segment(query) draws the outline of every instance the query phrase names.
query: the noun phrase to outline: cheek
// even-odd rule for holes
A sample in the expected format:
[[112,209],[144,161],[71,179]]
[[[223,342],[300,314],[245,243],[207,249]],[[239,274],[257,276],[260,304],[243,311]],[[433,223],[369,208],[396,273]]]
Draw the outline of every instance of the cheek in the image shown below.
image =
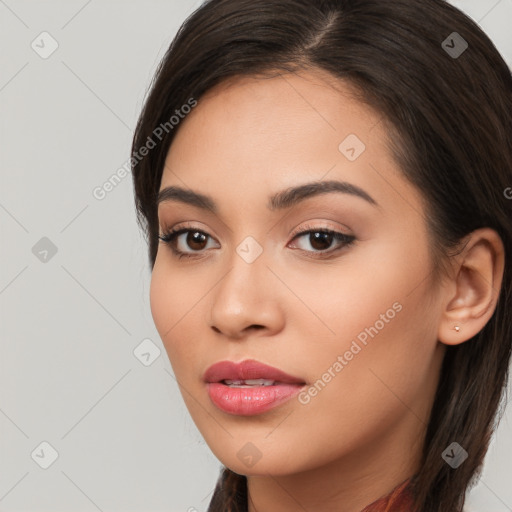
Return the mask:
[[168,302],[173,297],[168,292],[168,288],[164,284],[164,278],[159,259],[157,256],[151,277],[149,299],[150,297],[150,307],[153,320],[162,340],[164,340],[163,335],[168,328],[172,325],[169,321],[168,315],[165,313],[172,311],[171,306]]
[[175,375],[185,382],[191,380],[193,373],[188,370],[196,367],[201,360],[199,356],[204,352],[205,310],[205,291],[210,287],[204,282],[199,280],[196,273],[184,273],[176,270],[166,259],[165,253],[160,259],[157,257],[151,278],[150,287],[150,306],[153,320],[167,353]]
[[410,247],[404,241],[400,244],[376,247],[374,251],[360,252],[357,258],[347,259],[338,280],[324,278],[316,284],[323,283],[323,293],[309,295],[311,309],[318,312],[323,321],[335,334],[330,333],[319,323],[315,321],[315,331],[327,333],[320,337],[314,334],[312,328],[303,323],[304,347],[312,364],[309,376],[311,382],[321,378],[342,357],[343,361],[332,370],[338,376],[320,392],[324,399],[336,404],[350,404],[355,411],[360,403],[369,411],[384,411],[381,405],[398,400],[391,390],[395,390],[398,396],[408,397],[413,400],[414,395],[429,378],[436,345],[436,303],[428,289],[429,283],[430,263],[427,250]]
[[[418,294],[420,286],[427,283],[431,267],[426,246],[417,247],[403,240],[373,242],[366,246],[362,245],[356,250],[350,251],[333,263],[317,264],[305,263],[303,267],[291,266],[280,274],[283,280],[301,299],[289,324],[293,328],[294,322],[301,322],[302,333],[309,332],[299,338],[312,347],[320,341],[343,348],[342,344],[360,334],[363,341],[369,330],[375,334],[375,328],[380,334],[389,331],[390,325],[403,326],[411,316],[419,313],[423,321],[428,317],[420,312],[425,306],[427,292],[423,287]],[[294,303],[291,296],[289,303]]]
[[184,307],[188,301],[184,294],[187,288],[179,285],[176,281],[175,276],[171,277],[168,269],[165,269],[165,263],[157,257],[151,278],[150,291],[150,305],[153,321],[168,354],[171,364],[181,352],[178,348],[179,346],[178,342],[173,342],[180,327],[180,319],[184,314]]
[[[293,288],[316,316],[295,313],[295,320],[301,324],[296,327],[303,351],[303,360],[308,360],[308,382],[315,382],[319,379],[335,383],[325,385],[320,394],[339,403],[352,403],[357,410],[357,403],[373,402],[375,396],[375,411],[384,399],[396,400],[385,384],[412,396],[428,377],[436,345],[436,307],[429,288],[430,263],[427,246],[413,247],[403,239],[400,243],[375,244],[375,250],[360,251],[346,257],[338,272],[320,269],[302,273],[299,279],[288,274],[288,282],[296,281]],[[329,369],[337,378],[329,377]]]

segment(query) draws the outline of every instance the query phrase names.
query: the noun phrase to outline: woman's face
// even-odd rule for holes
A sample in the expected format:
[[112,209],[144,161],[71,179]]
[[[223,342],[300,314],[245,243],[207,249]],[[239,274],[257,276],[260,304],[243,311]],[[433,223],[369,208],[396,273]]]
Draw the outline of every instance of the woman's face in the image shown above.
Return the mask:
[[[336,91],[319,71],[266,79],[244,78],[220,85],[202,98],[181,124],[166,160],[160,191],[172,186],[209,197],[216,211],[191,204],[184,195],[170,194],[158,206],[160,234],[184,228],[191,230],[177,236],[171,244],[160,243],[152,275],[150,297],[153,319],[166,349],[189,412],[214,454],[233,471],[248,475],[285,475],[335,465],[339,471],[355,472],[359,466],[367,472],[394,467],[414,468],[437,384],[444,346],[436,340],[442,306],[439,290],[433,287],[428,235],[421,194],[403,177],[385,145],[385,128],[378,115],[352,98],[341,83]],[[304,385],[248,388],[205,383],[205,370],[219,361],[238,362],[251,359],[275,367],[298,379]],[[261,408],[258,396],[291,390],[292,396]],[[286,192],[306,184],[325,185],[329,182],[341,183],[316,194],[313,187],[291,196]],[[220,389],[220,407],[211,398],[208,389]],[[328,230],[346,235],[339,239],[321,231]],[[173,253],[173,248],[186,254],[182,259]]]

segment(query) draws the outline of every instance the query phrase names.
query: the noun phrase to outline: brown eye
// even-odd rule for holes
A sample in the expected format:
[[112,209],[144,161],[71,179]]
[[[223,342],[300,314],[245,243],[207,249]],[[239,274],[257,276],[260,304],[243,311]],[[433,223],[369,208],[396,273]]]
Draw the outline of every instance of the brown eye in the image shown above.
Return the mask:
[[[298,240],[302,243],[295,243],[298,248],[316,258],[329,256],[352,244],[356,240],[355,236],[350,235],[324,228],[311,228],[304,231],[297,233],[292,240]],[[330,247],[334,245],[334,249]],[[301,239],[305,241],[304,243]]]
[[310,232],[310,238],[309,240],[312,247],[317,250],[324,250],[328,249],[331,245],[334,238],[332,233],[322,232]]
[[207,235],[199,231],[189,231],[185,242],[187,246],[194,250],[200,250],[204,249],[203,245],[206,244],[207,239]]
[[204,232],[196,229],[186,228],[176,229],[158,236],[161,241],[170,247],[174,254],[180,258],[193,257],[202,255],[208,244],[209,239],[214,240],[211,236]]

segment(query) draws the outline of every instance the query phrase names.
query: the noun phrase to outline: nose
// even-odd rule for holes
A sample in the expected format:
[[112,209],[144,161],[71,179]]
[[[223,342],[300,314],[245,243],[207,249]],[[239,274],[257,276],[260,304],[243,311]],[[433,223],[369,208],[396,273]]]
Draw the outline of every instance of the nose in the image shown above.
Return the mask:
[[262,336],[267,336],[275,333],[282,329],[284,320],[282,291],[279,286],[280,282],[269,268],[263,252],[255,261],[248,263],[234,251],[233,256],[230,260],[230,267],[214,288],[210,296],[211,304],[211,317],[210,326],[216,333],[221,334],[228,338],[239,340],[256,333]]

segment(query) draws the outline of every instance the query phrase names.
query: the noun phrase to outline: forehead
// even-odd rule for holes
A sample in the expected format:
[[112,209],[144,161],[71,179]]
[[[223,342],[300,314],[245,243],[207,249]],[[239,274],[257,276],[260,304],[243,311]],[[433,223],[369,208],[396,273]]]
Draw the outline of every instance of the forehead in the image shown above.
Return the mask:
[[[178,153],[183,150],[181,142],[185,137],[189,151],[199,150],[209,144],[233,146],[230,152],[234,155],[239,146],[244,156],[254,158],[257,153],[260,157],[273,156],[284,151],[317,148],[320,143],[337,151],[340,143],[350,134],[356,135],[359,139],[369,143],[370,133],[379,123],[382,116],[357,99],[354,89],[344,82],[337,80],[322,72],[303,71],[299,74],[283,74],[271,78],[253,77],[234,77],[212,88],[199,100],[198,105],[181,123],[172,145],[174,151],[178,145]],[[371,142],[374,146],[383,133],[376,131]],[[204,150],[198,155],[204,155]]]
[[373,197],[386,195],[386,188],[394,188],[395,200],[406,195],[413,201],[415,192],[401,174],[388,149],[385,127],[382,116],[367,105],[358,100],[356,91],[347,84],[321,72],[302,72],[271,77],[239,77],[228,80],[211,89],[199,99],[198,104],[182,121],[167,155],[160,188],[177,185],[203,191],[208,189],[221,201],[241,203],[241,197],[257,196],[261,190],[265,200],[274,191],[312,180],[339,179],[369,191]]

